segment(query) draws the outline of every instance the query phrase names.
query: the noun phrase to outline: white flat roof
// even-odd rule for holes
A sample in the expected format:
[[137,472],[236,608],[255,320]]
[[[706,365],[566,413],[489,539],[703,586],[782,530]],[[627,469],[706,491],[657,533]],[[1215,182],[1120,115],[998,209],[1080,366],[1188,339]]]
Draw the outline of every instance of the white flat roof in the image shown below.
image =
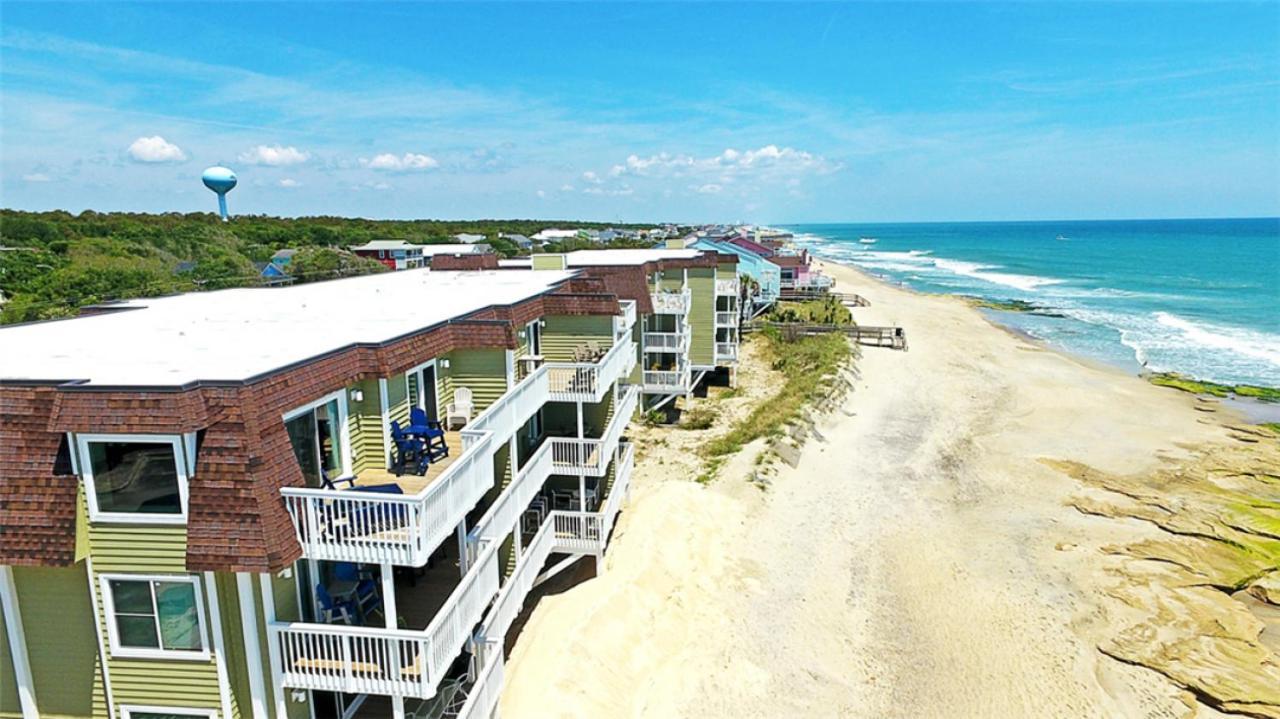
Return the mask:
[[693,259],[703,254],[704,250],[690,249],[607,249],[603,250],[580,250],[566,254],[568,267],[606,266],[611,265],[626,266],[641,265],[648,262],[668,259]]
[[419,248],[423,246],[415,244],[402,240],[372,240],[362,245],[350,248],[353,250],[362,250],[366,251],[406,249]]
[[448,254],[487,254],[489,251],[487,243],[480,242],[475,244],[430,244],[422,246],[423,255]]
[[559,271],[480,271],[448,272],[419,269],[277,288],[242,288],[127,301],[121,306],[137,308],[65,320],[0,328],[0,380],[87,380],[90,385],[179,386],[195,381],[242,381],[358,342],[381,343],[493,305],[509,305],[544,293],[575,273]]

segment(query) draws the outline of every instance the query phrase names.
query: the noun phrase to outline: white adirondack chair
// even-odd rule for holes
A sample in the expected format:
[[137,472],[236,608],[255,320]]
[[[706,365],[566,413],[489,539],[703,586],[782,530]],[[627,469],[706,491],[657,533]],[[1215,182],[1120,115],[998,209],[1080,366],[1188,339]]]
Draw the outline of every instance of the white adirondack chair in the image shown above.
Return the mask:
[[471,389],[464,387],[459,387],[455,390],[453,401],[446,406],[446,424],[449,428],[453,428],[455,419],[461,420],[461,425],[465,426],[471,420],[474,410]]

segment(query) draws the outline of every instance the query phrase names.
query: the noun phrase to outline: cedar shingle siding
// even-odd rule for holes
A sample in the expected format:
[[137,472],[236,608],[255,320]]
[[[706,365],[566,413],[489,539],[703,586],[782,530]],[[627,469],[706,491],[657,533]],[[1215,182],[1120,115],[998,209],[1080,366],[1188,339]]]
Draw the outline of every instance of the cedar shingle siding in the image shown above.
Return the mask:
[[305,485],[281,418],[286,411],[360,381],[401,374],[424,361],[457,349],[516,348],[516,328],[542,315],[619,314],[618,295],[604,292],[604,286],[570,281],[547,293],[510,306],[497,306],[378,345],[352,345],[242,383],[192,386],[167,390],[86,387],[73,384],[36,386],[0,381],[0,564],[58,566],[74,562],[78,479],[70,469],[64,432],[177,434],[198,431],[196,470],[190,479],[186,566],[189,571],[277,571],[291,564],[301,553],[279,489]]

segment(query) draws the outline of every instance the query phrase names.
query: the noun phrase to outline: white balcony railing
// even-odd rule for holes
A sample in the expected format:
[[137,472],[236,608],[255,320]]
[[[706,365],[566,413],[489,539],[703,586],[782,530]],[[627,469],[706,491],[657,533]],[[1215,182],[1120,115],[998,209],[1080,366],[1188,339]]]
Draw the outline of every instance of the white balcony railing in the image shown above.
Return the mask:
[[402,566],[422,566],[435,548],[451,534],[466,514],[493,485],[494,478],[490,434],[484,433],[471,440],[457,460],[444,471],[437,480],[416,495],[408,496],[303,488],[282,488],[281,492],[305,556],[309,559],[366,563],[389,563]]
[[678,370],[644,370],[642,377],[644,390],[651,392],[663,391],[676,392],[683,392],[688,389],[691,376],[688,368]]
[[635,363],[636,351],[634,341],[616,342],[599,361],[588,363],[569,363],[547,362],[548,397],[551,401],[582,402],[599,403],[617,380],[629,374]]
[[604,538],[602,530],[603,523],[601,514],[594,512],[555,511],[548,516],[548,522],[554,526],[554,551],[573,553],[594,553],[600,549]]
[[621,457],[615,470],[614,480],[609,489],[604,508],[600,512],[603,519],[603,532],[602,541],[606,541],[620,510],[622,502],[627,495],[634,466],[635,446],[629,442],[623,444]]
[[553,472],[552,443],[544,442],[524,464],[511,482],[499,495],[483,516],[469,533],[469,542],[476,547],[480,541],[498,541],[512,532],[522,514]]
[[504,648],[501,640],[491,640],[486,642],[481,652],[483,660],[477,678],[457,716],[458,719],[488,719],[494,715],[500,697],[504,679]]
[[614,337],[619,338],[629,334],[636,323],[637,319],[637,309],[635,300],[620,300],[619,303],[622,310],[622,314],[618,316],[614,317]]
[[549,400],[548,370],[544,365],[497,400],[461,431],[463,452],[437,479],[415,495],[408,496],[303,488],[280,489],[304,555],[308,559],[370,563],[389,563],[402,566],[423,566],[436,547],[445,540],[494,483],[492,454]]
[[268,627],[269,641],[275,643],[280,655],[280,683],[283,687],[360,694],[376,694],[429,699],[498,591],[499,567],[496,543],[483,553],[479,561],[467,573],[428,627],[422,631],[293,622],[273,622]]
[[738,296],[740,291],[739,279],[715,279],[715,294],[718,296]]
[[682,353],[687,350],[689,339],[688,332],[644,332],[642,339],[642,345],[645,352],[659,352]]
[[679,315],[688,314],[691,298],[691,291],[687,287],[678,292],[660,291],[652,293],[651,298],[655,314],[672,314]]
[[612,419],[601,438],[583,438],[549,437],[545,443],[551,446],[553,468],[555,473],[576,475],[580,473],[590,476],[604,476],[623,432],[634,414],[639,402],[639,388],[629,385],[619,396]]
[[738,344],[733,342],[717,342],[715,345],[715,356],[716,360],[732,361],[736,361],[738,353]]
[[554,522],[549,516],[520,556],[515,568],[500,591],[492,609],[484,619],[481,632],[485,637],[501,640],[523,608],[524,602],[534,585],[536,579],[555,547]]
[[739,313],[735,311],[716,311],[714,321],[716,327],[734,327],[738,326]]

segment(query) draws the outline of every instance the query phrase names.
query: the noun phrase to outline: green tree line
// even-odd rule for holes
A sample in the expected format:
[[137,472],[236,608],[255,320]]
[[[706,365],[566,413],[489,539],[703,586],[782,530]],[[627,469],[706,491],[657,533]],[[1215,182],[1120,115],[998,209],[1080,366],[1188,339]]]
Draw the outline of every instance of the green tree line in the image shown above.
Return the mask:
[[[449,243],[452,235],[460,233],[484,234],[497,253],[512,257],[521,251],[514,243],[498,237],[499,233],[531,235],[547,227],[618,228],[642,226],[541,220],[377,220],[335,217],[286,218],[245,215],[224,223],[212,213],[167,214],[31,212],[0,209],[0,291],[6,301],[0,308],[0,324],[73,316],[82,306],[112,300],[259,284],[260,267],[279,249],[298,250],[286,268],[297,283],[386,270],[379,262],[351,255],[346,249],[373,240],[401,240],[422,244]],[[547,251],[577,249],[578,241],[570,241]]]

